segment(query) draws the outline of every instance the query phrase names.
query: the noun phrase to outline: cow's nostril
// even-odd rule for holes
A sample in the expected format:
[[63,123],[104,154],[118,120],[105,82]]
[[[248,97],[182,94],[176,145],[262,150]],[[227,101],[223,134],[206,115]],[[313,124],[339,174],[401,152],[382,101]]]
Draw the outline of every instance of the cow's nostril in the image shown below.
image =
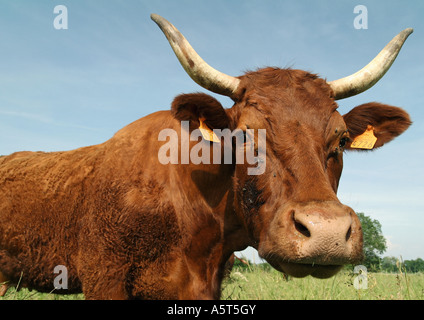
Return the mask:
[[297,231],[306,237],[308,237],[308,239],[311,235],[309,231],[304,225],[300,223],[295,221],[295,227]]
[[306,226],[300,222],[296,220],[295,216],[295,212],[293,210],[292,212],[292,219],[294,223],[295,229],[300,233],[306,237],[308,238],[311,237],[311,233],[310,232]]
[[346,242],[349,240],[352,232],[352,227],[350,226],[346,234]]

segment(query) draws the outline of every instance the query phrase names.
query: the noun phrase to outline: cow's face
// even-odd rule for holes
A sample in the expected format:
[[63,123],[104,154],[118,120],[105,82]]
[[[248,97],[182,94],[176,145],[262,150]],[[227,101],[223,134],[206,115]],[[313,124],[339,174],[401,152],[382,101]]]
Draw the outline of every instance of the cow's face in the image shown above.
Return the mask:
[[[249,128],[257,132],[261,129],[266,129],[266,163],[264,172],[259,175],[249,175],[247,161],[235,167],[235,207],[260,255],[276,268],[294,276],[304,276],[310,274],[317,277],[328,277],[337,272],[342,264],[359,262],[362,258],[362,236],[361,225],[353,209],[340,203],[336,194],[343,166],[343,152],[351,150],[351,142],[371,125],[377,141],[374,147],[381,146],[405,130],[410,124],[408,115],[398,108],[377,104],[367,104],[354,109],[343,118],[339,113],[330,88],[325,81],[302,71],[272,69],[268,68],[242,77],[244,95],[229,114],[236,116],[237,128],[244,131]],[[260,142],[256,136],[253,148],[257,148]],[[242,148],[251,148],[248,141]]]
[[[376,103],[371,103],[356,107],[342,117],[338,112],[335,100],[343,99],[360,93],[372,87],[388,70],[396,58],[404,42],[413,30],[406,29],[393,38],[383,50],[365,67],[351,76],[328,82],[303,71],[274,69],[269,68],[250,73],[238,78],[227,75],[209,66],[193,49],[181,33],[172,25],[160,16],[152,15],[152,19],[157,23],[166,36],[184,69],[198,84],[211,91],[228,96],[235,101],[234,107],[225,112],[218,102],[210,97],[202,100],[201,94],[180,97],[175,100],[173,106],[174,116],[180,120],[191,120],[198,125],[198,117],[203,117],[211,128],[221,128],[226,125],[231,129],[238,129],[247,134],[250,128],[256,133],[261,129],[266,131],[266,151],[262,150],[258,136],[241,146],[236,144],[233,151],[239,155],[239,148],[257,150],[259,159],[264,166],[256,175],[249,174],[249,160],[235,165],[234,176],[235,212],[244,225],[253,245],[265,259],[278,269],[296,276],[312,275],[318,277],[328,277],[337,272],[342,264],[358,262],[362,257],[362,234],[359,220],[352,209],[340,203],[336,195],[343,164],[343,153],[358,145],[372,149],[380,147],[400,134],[410,125],[409,115],[401,109]],[[366,142],[361,142],[355,139],[360,138]]]
[[[352,150],[352,142],[370,128],[377,140],[369,149],[356,150],[370,150],[381,146],[406,130],[410,123],[408,114],[399,108],[373,103],[358,106],[344,116],[339,113],[331,89],[325,81],[304,71],[267,68],[241,76],[241,96],[231,109],[225,110],[217,100],[205,94],[181,95],[174,100],[172,107],[173,114],[177,119],[191,121],[191,131],[199,125],[198,118],[203,118],[211,130],[229,128],[237,137],[237,132],[245,132],[245,143],[240,144],[234,139],[232,147],[234,170],[233,186],[235,212],[244,225],[252,246],[258,249],[259,254],[277,269],[294,276],[312,275],[323,278],[335,274],[344,264],[359,262],[362,258],[362,237],[361,224],[353,209],[340,203],[336,194],[343,167],[343,153]],[[259,162],[253,165],[246,159],[240,161],[236,159],[236,154],[246,155],[253,149]],[[266,132],[266,144],[259,140],[259,131]],[[249,171],[261,165],[263,170]]]

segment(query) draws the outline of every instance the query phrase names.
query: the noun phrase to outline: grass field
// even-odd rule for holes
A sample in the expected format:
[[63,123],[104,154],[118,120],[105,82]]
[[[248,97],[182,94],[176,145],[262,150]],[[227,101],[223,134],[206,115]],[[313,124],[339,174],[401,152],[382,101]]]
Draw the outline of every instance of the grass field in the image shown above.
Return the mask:
[[[354,274],[347,271],[342,271],[334,277],[324,280],[308,277],[299,279],[293,278],[286,279],[281,273],[269,267],[253,265],[246,268],[235,267],[230,276],[224,281],[222,297],[223,300],[286,300],[290,299],[303,300],[424,300],[424,273],[407,274],[402,271],[396,274],[368,273],[366,277],[367,281],[359,284],[367,289],[356,289],[354,283],[359,274]],[[3,299],[10,300],[77,300],[84,299],[83,295],[61,295],[40,293],[24,289],[17,291],[11,287]]]
[[234,268],[231,274],[224,284],[222,299],[239,300],[237,299],[258,300],[286,300],[290,299],[303,300],[424,300],[424,273],[409,274],[401,273],[394,274],[374,273],[368,273],[366,276],[366,282],[358,282],[363,289],[356,289],[354,283],[359,274],[354,274],[344,270],[332,278],[323,280],[310,277],[300,278],[291,278],[287,279],[279,272],[271,268],[264,268],[255,266],[243,270]]

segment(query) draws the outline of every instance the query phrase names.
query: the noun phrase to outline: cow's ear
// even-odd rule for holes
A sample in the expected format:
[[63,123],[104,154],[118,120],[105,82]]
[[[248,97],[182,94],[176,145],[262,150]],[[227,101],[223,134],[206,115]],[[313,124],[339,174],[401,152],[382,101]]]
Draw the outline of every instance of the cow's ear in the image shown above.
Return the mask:
[[374,102],[361,105],[356,107],[346,114],[343,117],[349,131],[349,135],[351,140],[346,146],[346,150],[366,150],[378,148],[389,142],[404,132],[412,123],[407,112],[400,108]]
[[220,102],[211,96],[203,93],[195,93],[191,94],[183,94],[176,97],[172,103],[171,110],[172,115],[179,121],[190,121],[190,127],[199,127],[199,119],[204,119],[205,124],[212,129],[223,129],[229,127],[229,119],[225,110],[220,103]]

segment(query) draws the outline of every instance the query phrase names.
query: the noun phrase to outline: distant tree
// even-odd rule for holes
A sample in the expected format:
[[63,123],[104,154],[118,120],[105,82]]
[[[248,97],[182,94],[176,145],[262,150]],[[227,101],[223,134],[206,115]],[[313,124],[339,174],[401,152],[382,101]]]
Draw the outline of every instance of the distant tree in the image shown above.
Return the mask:
[[411,273],[420,272],[424,271],[424,260],[420,258],[413,260],[405,260],[404,263],[406,271]]
[[379,271],[381,268],[381,256],[387,249],[386,240],[382,233],[381,227],[381,223],[376,219],[372,219],[361,212],[356,214],[357,215],[362,225],[364,244],[364,254],[365,258],[362,264],[366,266],[369,271]]
[[403,261],[401,257],[397,258],[392,256],[393,257],[383,257],[381,260],[381,270],[387,272],[392,272],[396,273],[403,272],[413,273],[420,272],[424,272],[424,260],[420,258],[413,260],[407,260]]
[[391,256],[387,256],[389,257],[383,257],[381,260],[381,270],[387,272],[398,272],[399,270],[399,259],[395,257]]

